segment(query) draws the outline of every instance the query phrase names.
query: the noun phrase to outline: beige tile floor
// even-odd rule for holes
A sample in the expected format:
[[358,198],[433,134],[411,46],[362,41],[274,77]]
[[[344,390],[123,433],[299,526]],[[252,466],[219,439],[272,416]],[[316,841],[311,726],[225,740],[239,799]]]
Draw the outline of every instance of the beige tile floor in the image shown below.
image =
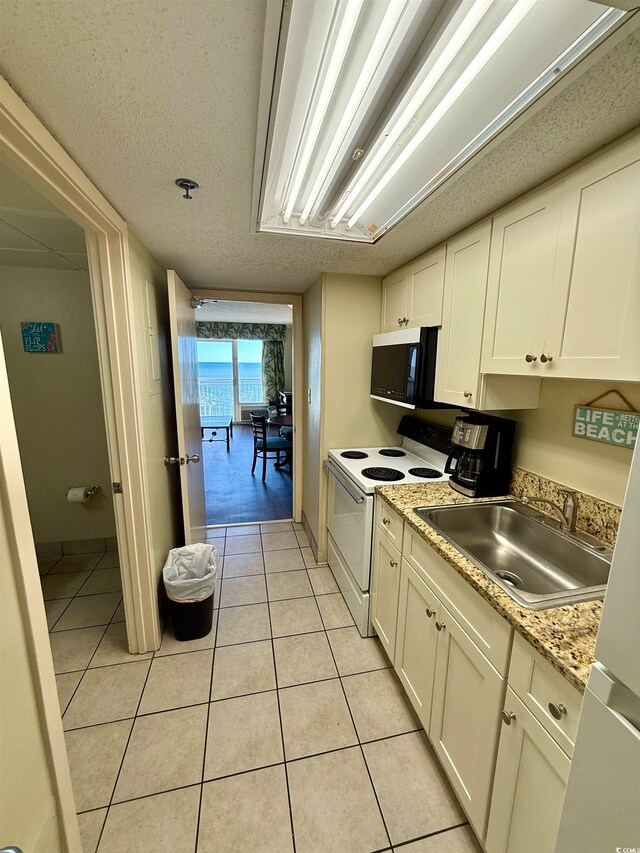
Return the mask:
[[113,555],[83,554],[47,568],[43,583],[64,726],[85,853],[162,853],[334,853],[369,853],[395,850],[410,853],[476,853],[480,849],[376,638],[361,639],[328,567],[316,565],[301,526],[287,522],[215,530],[210,539],[222,555],[212,632],[203,639],[180,644],[167,628],[158,652],[133,657],[127,653],[119,579]]

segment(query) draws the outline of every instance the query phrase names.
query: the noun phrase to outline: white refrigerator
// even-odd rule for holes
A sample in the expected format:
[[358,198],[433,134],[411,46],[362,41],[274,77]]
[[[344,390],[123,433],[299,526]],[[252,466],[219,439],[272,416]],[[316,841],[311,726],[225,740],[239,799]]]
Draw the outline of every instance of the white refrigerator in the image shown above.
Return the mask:
[[593,666],[585,693],[555,853],[613,853],[625,851],[640,851],[640,445],[634,453],[595,651],[596,662]]

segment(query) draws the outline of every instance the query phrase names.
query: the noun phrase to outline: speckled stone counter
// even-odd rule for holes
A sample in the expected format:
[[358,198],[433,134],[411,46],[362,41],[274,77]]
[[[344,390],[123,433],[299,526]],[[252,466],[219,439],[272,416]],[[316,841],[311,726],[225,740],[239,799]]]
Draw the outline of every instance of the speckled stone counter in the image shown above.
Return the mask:
[[[523,609],[477,568],[460,552],[413,512],[413,508],[480,502],[460,495],[444,483],[378,486],[375,491],[396,510],[414,530],[498,612],[571,683],[582,692],[585,687],[592,662],[596,636],[602,609],[602,601],[596,601],[537,611]],[[620,509],[612,507],[619,512],[600,513],[604,523],[597,528],[591,523],[589,532],[614,543]],[[543,494],[543,489],[535,490],[530,488],[527,494]],[[527,478],[521,478],[514,490],[522,494],[517,487]]]

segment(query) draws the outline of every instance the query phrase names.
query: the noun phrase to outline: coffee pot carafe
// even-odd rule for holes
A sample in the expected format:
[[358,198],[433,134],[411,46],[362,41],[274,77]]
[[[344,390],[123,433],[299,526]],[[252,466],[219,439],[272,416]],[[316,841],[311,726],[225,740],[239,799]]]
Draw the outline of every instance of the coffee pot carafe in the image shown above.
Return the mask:
[[461,493],[470,497],[487,497],[508,495],[511,477],[511,458],[515,426],[514,421],[496,417],[469,413],[456,419],[451,438],[452,446],[445,468],[445,473],[451,474],[449,482],[452,488]]

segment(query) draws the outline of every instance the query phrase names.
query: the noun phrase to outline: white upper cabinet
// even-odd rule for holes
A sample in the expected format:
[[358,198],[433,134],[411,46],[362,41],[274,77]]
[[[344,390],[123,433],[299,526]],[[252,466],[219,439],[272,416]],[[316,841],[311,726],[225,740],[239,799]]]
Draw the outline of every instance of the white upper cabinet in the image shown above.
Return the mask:
[[553,284],[562,210],[561,198],[556,189],[551,188],[494,216],[490,255],[485,323],[482,353],[482,372],[539,375],[542,367],[540,356],[544,348],[545,334]]
[[482,372],[585,379],[640,380],[640,336],[636,333],[640,306],[640,138],[636,138],[612,150],[534,196],[494,216],[482,358]]
[[408,272],[406,267],[392,273],[383,280],[382,287],[382,307],[381,328],[382,332],[396,331],[408,325]]
[[447,247],[442,329],[439,337],[436,385],[436,397],[438,401],[474,408],[479,399],[480,383],[480,363],[491,232],[491,222],[487,221],[450,241]]
[[443,245],[408,265],[407,271],[408,293],[409,326],[440,326],[442,322],[443,290],[444,286],[446,246]]
[[488,220],[453,239],[447,244],[442,326],[438,344],[435,397],[437,401],[472,409],[534,408],[538,406],[540,381],[534,377],[524,380],[520,377],[481,374],[481,353],[492,222]]
[[638,331],[640,318],[640,141],[631,146],[624,145],[599,158],[570,177],[564,195],[566,230],[568,234],[567,247],[559,259],[567,268],[552,296],[545,348],[553,361],[547,362],[545,374],[566,377],[640,381],[640,335]]
[[445,266],[446,246],[443,245],[387,276],[382,282],[382,305],[381,332],[387,332],[409,327],[438,326],[442,323],[442,308]]

